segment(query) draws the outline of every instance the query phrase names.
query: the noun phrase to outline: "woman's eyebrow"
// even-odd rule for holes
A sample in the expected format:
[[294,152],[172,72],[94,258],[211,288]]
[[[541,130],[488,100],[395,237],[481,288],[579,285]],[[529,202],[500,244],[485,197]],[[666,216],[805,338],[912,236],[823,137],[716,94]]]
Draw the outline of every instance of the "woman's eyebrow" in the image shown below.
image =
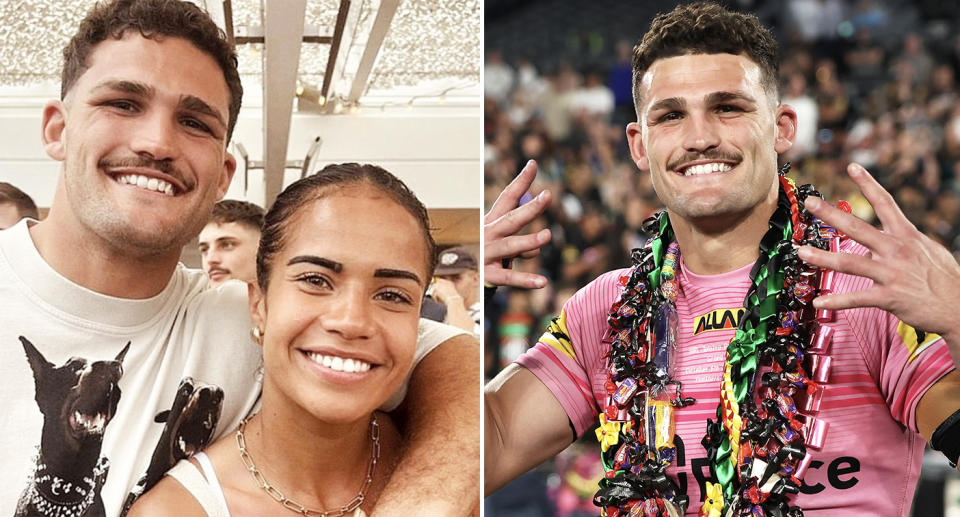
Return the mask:
[[308,263],[327,268],[337,273],[341,272],[343,268],[342,264],[338,262],[322,257],[311,255],[301,255],[291,258],[288,262],[288,266],[300,263]]
[[423,282],[418,275],[410,271],[394,269],[377,269],[374,273],[374,277],[383,278],[392,278],[409,279],[415,281],[419,285],[423,286]]

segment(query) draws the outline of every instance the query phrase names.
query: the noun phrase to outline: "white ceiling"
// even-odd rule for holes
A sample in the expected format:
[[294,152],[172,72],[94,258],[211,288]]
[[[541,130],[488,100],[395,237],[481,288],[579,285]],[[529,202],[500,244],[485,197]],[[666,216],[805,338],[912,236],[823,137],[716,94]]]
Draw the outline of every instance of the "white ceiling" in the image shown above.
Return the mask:
[[[368,95],[376,97],[372,104],[383,104],[386,97],[399,88],[404,92],[398,97],[439,97],[446,89],[448,97],[456,97],[459,89],[469,89],[479,83],[481,60],[481,39],[480,0],[406,0],[399,3],[382,39],[377,58],[359,97],[361,106]],[[40,85],[59,82],[61,50],[95,0],[3,0],[0,7],[0,87]],[[377,14],[386,0],[352,0],[342,43],[342,67],[334,72],[331,87],[336,95],[349,96],[349,87],[372,33]],[[265,9],[281,4],[282,0],[234,0],[191,0],[209,11],[224,29],[224,4],[231,4],[233,34],[239,37],[263,35]],[[303,35],[324,38],[333,36],[342,0],[306,0]],[[303,85],[318,87],[322,84],[331,45],[326,43],[302,43],[297,77]],[[241,73],[246,82],[262,83],[264,47],[260,42],[237,45]]]

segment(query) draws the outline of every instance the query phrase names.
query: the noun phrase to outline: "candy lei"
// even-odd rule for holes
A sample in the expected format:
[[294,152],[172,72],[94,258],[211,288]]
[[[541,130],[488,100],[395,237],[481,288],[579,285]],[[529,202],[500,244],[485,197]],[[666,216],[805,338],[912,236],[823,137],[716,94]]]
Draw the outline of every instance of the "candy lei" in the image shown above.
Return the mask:
[[[802,203],[809,195],[821,196],[809,185],[798,187],[784,175],[790,164],[781,169],[779,202],[760,245],[760,256],[751,271],[744,316],[727,349],[717,422],[708,419],[704,442],[717,483],[708,483],[700,516],[802,517],[802,510],[788,504],[788,496],[798,493],[809,461],[808,448],[821,448],[827,424],[815,417],[829,369],[829,357],[825,356],[833,329],[819,324],[833,320],[832,311],[814,311],[811,299],[832,289],[834,273],[807,266],[798,258],[795,247],[804,244],[837,251],[840,234],[806,213]],[[605,517],[634,516],[683,516],[690,501],[665,471],[675,458],[673,410],[696,402],[682,396],[680,383],[673,379],[677,319],[674,303],[678,289],[674,276],[679,254],[665,211],[648,221],[648,232],[655,235],[644,248],[633,251],[633,268],[619,280],[623,293],[611,309],[604,343],[609,343],[606,397],[597,432],[606,474],[594,499]]]

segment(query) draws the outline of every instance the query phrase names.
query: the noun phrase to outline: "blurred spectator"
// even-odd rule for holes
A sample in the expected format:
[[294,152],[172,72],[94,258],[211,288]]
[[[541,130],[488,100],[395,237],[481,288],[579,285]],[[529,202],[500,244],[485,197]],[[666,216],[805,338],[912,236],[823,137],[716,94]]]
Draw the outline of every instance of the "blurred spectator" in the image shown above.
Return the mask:
[[[847,124],[850,105],[850,98],[843,83],[838,79],[836,63],[830,59],[824,58],[817,62],[815,72],[817,92],[816,96],[819,107],[818,122],[822,129],[829,129],[831,135],[838,129],[842,128]],[[823,136],[826,133],[820,132],[821,143],[830,141]]]
[[564,142],[571,132],[573,121],[571,106],[572,102],[573,92],[577,85],[577,75],[570,66],[565,64],[557,72],[547,76],[548,86],[541,97],[539,104],[543,119],[543,123],[549,137],[558,142]]
[[476,257],[463,247],[455,247],[440,252],[434,274],[435,278],[432,293],[434,298],[446,307],[445,323],[464,329],[478,336],[481,334],[481,324],[480,277]]
[[591,70],[585,73],[585,82],[581,87],[574,91],[570,104],[574,113],[582,111],[589,115],[596,116],[601,120],[608,121],[615,105],[614,94],[603,82],[600,72],[596,70]]
[[484,67],[484,96],[502,104],[506,101],[513,87],[514,79],[514,72],[512,68],[503,61],[501,54],[498,51],[492,50],[487,52],[487,58]]
[[872,32],[867,28],[862,28],[856,32],[855,41],[852,47],[848,48],[844,55],[845,63],[849,72],[849,77],[852,85],[858,93],[871,91],[882,84],[886,77],[884,67],[885,51],[874,38]]
[[604,474],[599,452],[592,437],[587,436],[578,441],[555,457],[556,472],[548,480],[549,494],[556,508],[556,517],[594,517],[597,513],[597,508],[592,504],[598,483]]
[[527,94],[532,99],[537,99],[547,86],[545,80],[540,76],[538,71],[534,64],[529,60],[525,58],[521,58],[517,60],[516,86],[516,90]]
[[895,68],[904,64],[909,64],[912,70],[911,81],[914,86],[926,84],[929,79],[933,69],[934,65],[933,59],[924,47],[924,45],[919,35],[915,33],[910,33],[904,38],[902,50],[899,55],[895,58],[893,65]]
[[889,16],[886,7],[876,0],[860,0],[855,2],[854,12],[851,16],[852,25],[857,28],[865,28],[880,29],[889,25]]
[[39,220],[39,215],[37,207],[31,197],[16,187],[7,182],[0,182],[0,230],[11,227],[23,218],[30,218],[35,220]]
[[212,285],[216,286],[230,279],[237,279],[250,283],[256,283],[256,257],[264,216],[264,210],[255,204],[237,200],[223,200],[215,205],[210,220],[199,235],[199,250],[201,254],[202,268],[209,275]]
[[610,70],[607,85],[614,95],[614,102],[617,107],[626,107],[630,112],[634,112],[634,106],[632,94],[632,46],[627,40],[621,40],[617,42],[616,51],[616,59]]
[[785,159],[789,161],[796,161],[817,150],[818,108],[817,103],[807,92],[807,80],[801,72],[794,72],[789,76],[786,86],[783,90],[781,102],[790,106],[796,111],[798,123],[796,139],[792,148]]
[[844,3],[840,0],[790,0],[788,9],[791,17],[803,41],[810,43],[827,40],[834,40],[837,36],[837,30],[840,24],[844,19]]

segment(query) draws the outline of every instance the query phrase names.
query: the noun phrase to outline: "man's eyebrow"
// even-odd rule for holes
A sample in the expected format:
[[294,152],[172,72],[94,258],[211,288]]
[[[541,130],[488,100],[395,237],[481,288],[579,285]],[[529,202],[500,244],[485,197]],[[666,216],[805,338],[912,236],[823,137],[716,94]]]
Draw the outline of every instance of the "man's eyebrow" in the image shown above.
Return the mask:
[[647,111],[662,110],[667,110],[671,111],[684,109],[686,107],[686,103],[684,99],[675,97],[662,99],[652,104]]
[[107,90],[120,92],[143,97],[151,97],[156,93],[153,87],[141,82],[126,80],[108,80],[103,81],[93,88],[94,91],[101,90]]
[[410,271],[393,269],[377,269],[374,273],[374,277],[381,278],[388,278],[409,279],[414,281],[419,285],[423,286],[423,282],[418,275]]
[[755,98],[742,91],[723,91],[711,93],[704,98],[707,105],[733,101],[743,101],[754,104],[757,102]]
[[180,104],[181,108],[201,114],[213,117],[222,125],[225,126],[226,124],[223,117],[219,111],[215,109],[206,102],[198,97],[191,95],[185,95],[180,100]]
[[[155,88],[147,84],[141,82],[126,80],[106,80],[96,86],[93,90],[107,90],[119,92],[147,98],[152,97],[155,93]],[[204,100],[194,95],[185,95],[180,98],[179,104],[181,108],[215,118],[222,125],[226,125],[223,115]]]
[[289,260],[287,266],[301,263],[305,263],[317,265],[331,270],[337,273],[341,272],[343,268],[342,264],[326,258],[312,255],[303,255],[294,257]]

